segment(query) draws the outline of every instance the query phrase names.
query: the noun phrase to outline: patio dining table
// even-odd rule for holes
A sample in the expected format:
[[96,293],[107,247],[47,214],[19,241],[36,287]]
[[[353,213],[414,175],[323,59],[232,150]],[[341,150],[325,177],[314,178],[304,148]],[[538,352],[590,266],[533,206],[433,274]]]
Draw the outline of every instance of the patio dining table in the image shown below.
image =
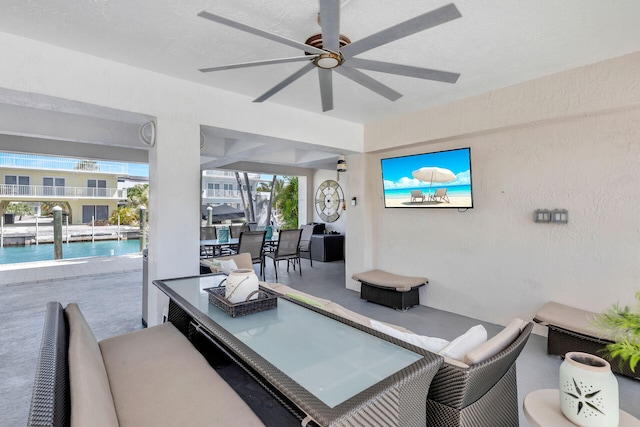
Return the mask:
[[168,319],[187,336],[203,338],[235,362],[299,419],[302,425],[310,424],[325,427],[356,425],[371,427],[413,427],[426,425],[425,404],[431,380],[442,363],[442,357],[299,301],[279,296],[275,308],[234,318],[211,302],[206,288],[218,286],[224,276],[216,275],[200,276],[153,281],[154,285],[169,297]]
[[[219,239],[212,239],[200,240],[200,245],[202,250],[201,253],[211,254],[211,256],[215,256],[221,254],[222,249],[227,248],[237,248],[239,242],[239,238],[230,238],[223,241]],[[265,252],[272,251],[277,247],[278,243],[278,236],[273,236],[269,238],[265,238],[264,246]]]

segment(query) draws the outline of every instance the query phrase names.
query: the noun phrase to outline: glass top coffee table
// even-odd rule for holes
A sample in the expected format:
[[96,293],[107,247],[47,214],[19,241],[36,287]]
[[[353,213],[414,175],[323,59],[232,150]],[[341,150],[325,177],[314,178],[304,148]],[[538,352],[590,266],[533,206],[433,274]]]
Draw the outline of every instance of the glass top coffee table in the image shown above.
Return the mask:
[[417,426],[426,424],[425,405],[429,384],[442,362],[441,357],[359,325],[309,306],[280,297],[277,308],[234,318],[209,302],[208,293],[203,289],[218,285],[222,277],[213,275],[157,281],[153,283],[192,318],[194,322],[218,343],[265,379],[268,385],[284,395],[311,419],[321,425],[340,425],[349,417],[364,425],[380,426],[389,425]]

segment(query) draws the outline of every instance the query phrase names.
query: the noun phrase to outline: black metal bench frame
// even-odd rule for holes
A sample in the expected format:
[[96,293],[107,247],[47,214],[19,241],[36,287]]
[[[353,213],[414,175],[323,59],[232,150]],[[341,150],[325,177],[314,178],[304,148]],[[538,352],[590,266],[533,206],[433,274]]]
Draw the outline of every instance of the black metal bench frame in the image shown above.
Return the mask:
[[412,307],[420,304],[419,295],[419,288],[425,285],[425,283],[412,287],[410,290],[402,292],[393,288],[376,285],[367,282],[361,281],[361,286],[360,297],[365,300],[382,305],[404,311]]

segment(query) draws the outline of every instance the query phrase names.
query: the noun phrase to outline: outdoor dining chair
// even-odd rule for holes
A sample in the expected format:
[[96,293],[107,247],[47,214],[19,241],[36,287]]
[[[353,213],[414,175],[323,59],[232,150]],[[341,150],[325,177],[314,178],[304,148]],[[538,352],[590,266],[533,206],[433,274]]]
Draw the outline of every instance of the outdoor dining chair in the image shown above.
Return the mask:
[[[216,228],[215,226],[209,226],[205,227],[200,227],[200,240],[213,240],[217,239]],[[214,248],[210,246],[206,246],[202,245],[200,249],[200,254],[201,258],[209,258],[215,256]]]
[[230,228],[230,237],[233,238],[239,238],[241,233],[246,231],[250,231],[249,225],[245,224],[239,224],[237,225],[232,225],[228,228]]
[[[282,260],[287,260],[287,271],[288,273],[290,263],[293,263],[294,271],[296,263],[300,264],[300,250],[299,248],[302,230],[300,229],[295,229],[291,230],[280,230],[277,248],[272,252],[265,253],[265,256],[271,258],[273,261],[276,277],[276,282],[278,279],[278,262]],[[301,274],[301,267],[299,264],[300,270],[300,276]]]
[[265,231],[245,231],[240,234],[237,252],[238,254],[245,253],[250,253],[253,263],[260,263],[260,273],[264,279],[264,253]]
[[309,253],[310,266],[313,267],[311,253],[311,237],[313,234],[314,229],[314,225],[302,225],[301,229],[302,231],[299,245],[299,249],[300,253]]

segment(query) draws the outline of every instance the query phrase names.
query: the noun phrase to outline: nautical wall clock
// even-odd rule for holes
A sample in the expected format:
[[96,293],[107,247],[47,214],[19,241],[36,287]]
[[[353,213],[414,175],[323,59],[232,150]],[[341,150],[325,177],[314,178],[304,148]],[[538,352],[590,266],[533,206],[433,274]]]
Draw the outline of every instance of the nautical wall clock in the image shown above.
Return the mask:
[[339,218],[344,208],[344,194],[342,189],[336,181],[332,180],[326,180],[320,184],[316,192],[315,201],[316,210],[321,219],[329,223],[334,222]]

